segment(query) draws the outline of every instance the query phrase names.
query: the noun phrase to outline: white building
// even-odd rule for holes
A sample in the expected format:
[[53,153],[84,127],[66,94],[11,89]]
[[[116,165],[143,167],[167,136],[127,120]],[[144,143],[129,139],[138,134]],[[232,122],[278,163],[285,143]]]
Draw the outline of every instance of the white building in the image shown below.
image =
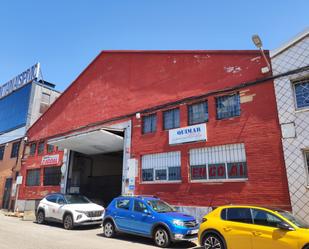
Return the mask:
[[309,28],[279,48],[271,52],[271,57],[274,76],[280,74],[293,70],[300,69],[298,72],[275,79],[275,87],[279,118],[282,134],[282,140],[289,187],[290,196],[293,212],[298,216],[309,222],[309,131]]

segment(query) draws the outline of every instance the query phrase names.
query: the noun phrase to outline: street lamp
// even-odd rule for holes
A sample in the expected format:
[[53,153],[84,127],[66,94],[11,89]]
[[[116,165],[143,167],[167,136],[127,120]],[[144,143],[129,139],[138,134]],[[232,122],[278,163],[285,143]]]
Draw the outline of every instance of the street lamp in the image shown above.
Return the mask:
[[[270,65],[270,64],[265,54],[263,49],[263,45],[262,41],[258,35],[256,34],[252,36],[252,40],[255,45],[260,51],[267,65],[267,70],[268,68],[267,72],[269,72],[271,68]],[[265,70],[264,72],[266,73]]]

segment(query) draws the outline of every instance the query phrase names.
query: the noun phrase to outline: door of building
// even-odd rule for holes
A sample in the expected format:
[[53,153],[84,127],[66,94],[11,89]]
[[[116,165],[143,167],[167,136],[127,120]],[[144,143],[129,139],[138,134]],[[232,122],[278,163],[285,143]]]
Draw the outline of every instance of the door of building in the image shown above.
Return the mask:
[[3,196],[3,200],[2,204],[3,202],[2,208],[5,209],[9,209],[9,205],[11,192],[12,186],[12,180],[14,179],[10,178],[7,178],[5,184],[4,194]]

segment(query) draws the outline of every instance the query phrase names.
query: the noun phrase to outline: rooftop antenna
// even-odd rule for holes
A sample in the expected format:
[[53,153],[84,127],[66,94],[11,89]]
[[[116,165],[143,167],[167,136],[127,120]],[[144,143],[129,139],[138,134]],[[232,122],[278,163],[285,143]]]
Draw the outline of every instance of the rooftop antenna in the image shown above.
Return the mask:
[[252,40],[254,44],[260,51],[267,65],[267,68],[262,68],[262,73],[266,73],[270,71],[271,69],[270,63],[269,62],[267,58],[263,49],[263,44],[261,38],[260,39],[259,35],[256,34],[252,36]]

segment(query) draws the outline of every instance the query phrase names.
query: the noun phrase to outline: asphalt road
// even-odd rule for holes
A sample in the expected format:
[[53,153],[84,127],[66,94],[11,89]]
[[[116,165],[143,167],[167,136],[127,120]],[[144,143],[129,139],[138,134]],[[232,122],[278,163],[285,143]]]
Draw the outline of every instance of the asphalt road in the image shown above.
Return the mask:
[[[110,248],[114,249],[123,248],[128,249],[151,248],[156,248],[151,239],[128,235],[116,235],[118,236],[110,240],[102,236],[102,228],[84,227],[69,231],[63,229],[61,225],[57,224],[40,225],[31,221],[24,221],[18,218],[5,216],[0,212],[0,248],[3,249],[95,249]],[[180,242],[182,243],[173,244],[171,248],[194,248],[196,245],[190,242]]]

